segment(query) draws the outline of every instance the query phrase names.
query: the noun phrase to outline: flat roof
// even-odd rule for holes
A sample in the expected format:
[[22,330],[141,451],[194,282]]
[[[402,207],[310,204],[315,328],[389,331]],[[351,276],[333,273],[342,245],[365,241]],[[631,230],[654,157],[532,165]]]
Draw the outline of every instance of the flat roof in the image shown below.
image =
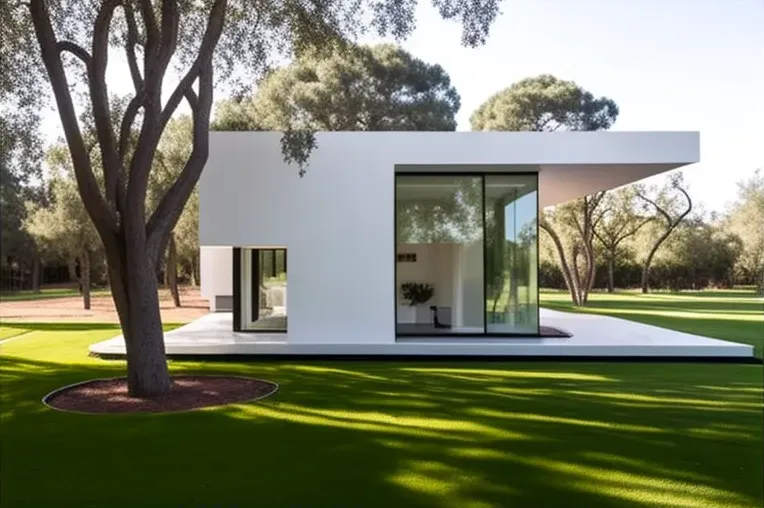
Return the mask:
[[[320,172],[338,165],[350,170],[398,173],[413,172],[539,172],[539,205],[543,207],[557,204],[595,192],[614,188],[700,161],[699,133],[687,131],[649,131],[639,132],[617,131],[577,132],[490,132],[343,131],[316,133],[317,147],[310,156],[308,171]],[[281,153],[281,132],[227,132],[215,131],[211,133],[210,159],[200,181],[203,188],[214,180],[210,171],[218,176],[231,175],[232,163],[245,165],[251,170],[297,171],[284,162]]]

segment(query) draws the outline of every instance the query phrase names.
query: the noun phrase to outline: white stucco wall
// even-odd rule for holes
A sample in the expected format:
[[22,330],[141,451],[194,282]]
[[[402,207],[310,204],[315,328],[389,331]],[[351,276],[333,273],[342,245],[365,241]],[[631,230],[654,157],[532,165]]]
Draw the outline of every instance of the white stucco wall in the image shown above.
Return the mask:
[[216,311],[215,304],[215,296],[232,296],[232,247],[222,247],[202,246],[200,249],[200,295],[204,298],[210,301],[210,311]]
[[[395,170],[468,170],[482,164],[481,170],[512,171],[540,171],[540,205],[555,204],[544,199],[546,194],[562,200],[622,184],[698,160],[698,135],[694,133],[491,133],[474,132],[444,133],[357,132],[319,133],[306,176],[300,179],[297,168],[283,163],[279,133],[257,132],[242,133],[212,132],[209,159],[200,181],[200,238],[202,246],[286,247],[288,258],[289,302],[289,342],[365,342],[388,343],[394,341],[395,311],[394,178]],[[231,252],[208,254],[202,251],[202,295],[231,294]],[[567,184],[551,189],[556,180]]]

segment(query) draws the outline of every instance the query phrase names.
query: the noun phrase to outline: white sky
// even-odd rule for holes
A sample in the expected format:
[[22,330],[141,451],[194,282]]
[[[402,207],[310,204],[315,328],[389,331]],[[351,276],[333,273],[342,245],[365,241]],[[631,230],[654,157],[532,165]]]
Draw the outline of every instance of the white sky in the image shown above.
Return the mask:
[[[694,198],[710,210],[720,210],[735,197],[736,182],[749,177],[757,167],[764,167],[764,0],[504,0],[502,14],[492,28],[487,44],[474,50],[460,46],[461,29],[457,23],[443,21],[426,0],[418,8],[416,33],[402,44],[412,54],[428,62],[444,66],[462,98],[458,130],[469,130],[469,115],[492,94],[522,78],[547,73],[575,81],[596,95],[605,95],[617,101],[621,113],[613,130],[696,130],[701,132],[701,162],[684,170]],[[129,93],[130,79],[123,60],[114,56],[107,77],[113,92]],[[61,136],[57,114],[52,111],[44,118],[44,131],[49,142]],[[362,42],[381,42],[369,37]]]

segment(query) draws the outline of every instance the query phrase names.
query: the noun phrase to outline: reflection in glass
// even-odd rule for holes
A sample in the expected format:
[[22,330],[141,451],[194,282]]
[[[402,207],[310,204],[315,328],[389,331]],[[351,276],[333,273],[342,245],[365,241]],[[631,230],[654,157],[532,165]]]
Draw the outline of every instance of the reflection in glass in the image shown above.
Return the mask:
[[[400,175],[396,175],[396,293],[397,317],[396,328],[398,334],[423,334],[484,333],[483,289],[483,205],[482,176],[439,175]],[[433,293],[425,302],[407,299],[404,288],[411,287],[411,283],[432,287]]]
[[287,288],[286,251],[282,249],[241,249],[242,263],[241,277],[242,311],[242,330],[287,331]]
[[486,332],[491,333],[538,333],[537,248],[537,220],[538,208],[536,175],[485,175],[486,247],[485,295],[486,299]]

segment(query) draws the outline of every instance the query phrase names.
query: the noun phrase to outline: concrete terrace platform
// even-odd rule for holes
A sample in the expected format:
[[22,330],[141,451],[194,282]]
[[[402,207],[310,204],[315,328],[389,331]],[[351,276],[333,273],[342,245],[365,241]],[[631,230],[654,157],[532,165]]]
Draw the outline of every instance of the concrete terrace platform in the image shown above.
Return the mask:
[[[571,358],[658,359],[737,360],[742,361],[753,359],[753,346],[708,338],[610,317],[587,314],[575,314],[541,309],[541,324],[564,330],[572,334],[571,338],[461,338],[452,336],[440,338],[408,338],[389,343],[351,344],[326,342],[316,343],[290,343],[288,333],[270,334],[236,333],[232,331],[232,315],[228,313],[212,313],[165,334],[166,354],[174,356],[190,355],[311,356],[443,356]],[[96,355],[117,356],[125,354],[124,339],[120,336],[90,346],[90,351]]]

